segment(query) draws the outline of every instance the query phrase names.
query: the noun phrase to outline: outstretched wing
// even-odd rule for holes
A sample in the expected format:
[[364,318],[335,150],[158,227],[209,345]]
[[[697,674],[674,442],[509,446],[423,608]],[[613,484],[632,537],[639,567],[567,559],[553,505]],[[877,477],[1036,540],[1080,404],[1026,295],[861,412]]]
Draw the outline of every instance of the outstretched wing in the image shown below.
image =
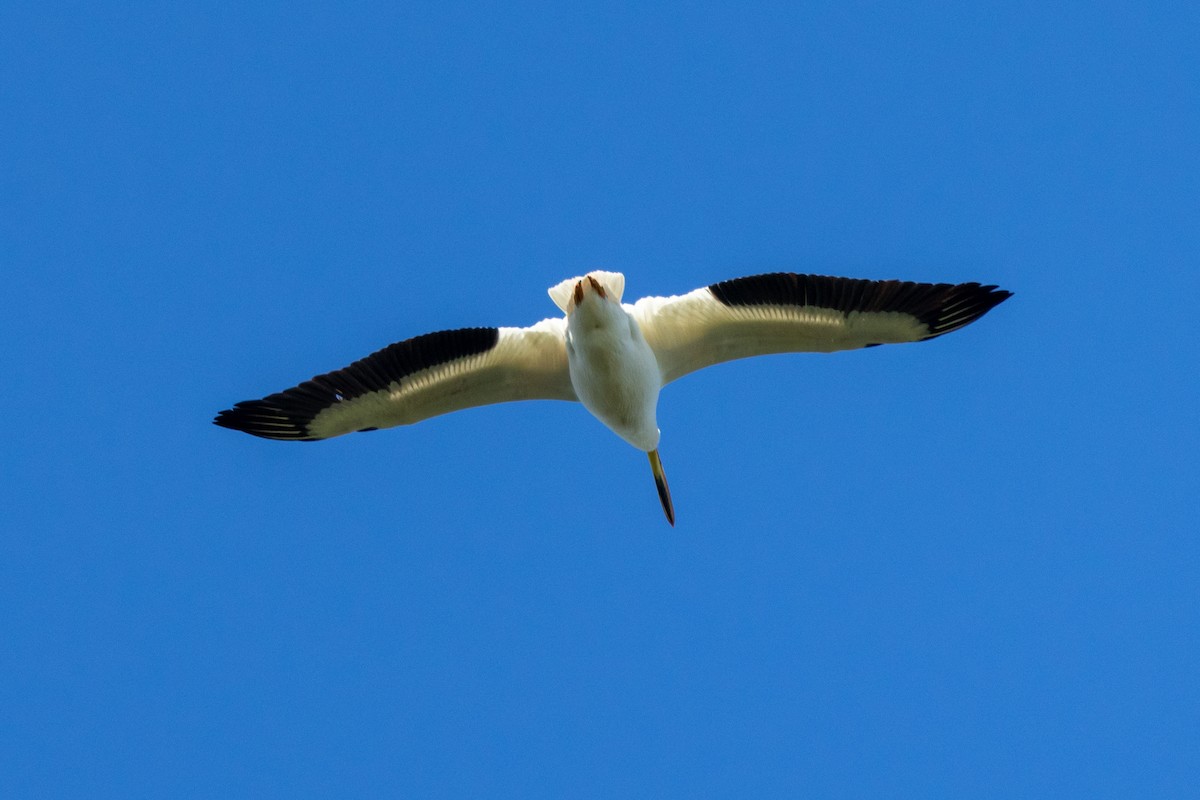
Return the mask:
[[527,328],[470,328],[432,333],[395,343],[342,369],[320,375],[297,386],[259,400],[243,401],[217,415],[215,424],[272,440],[317,440],[348,433],[404,425],[465,408],[516,400],[539,399],[576,400],[569,376],[565,346],[565,319],[548,319]]
[[744,357],[783,352],[830,352],[889,343],[912,342],[934,338],[972,323],[1012,293],[976,283],[948,284],[915,283],[895,280],[877,281],[786,273],[775,273],[723,281],[678,297],[645,297],[629,308],[640,324],[645,337],[657,357],[664,383],[706,366]]

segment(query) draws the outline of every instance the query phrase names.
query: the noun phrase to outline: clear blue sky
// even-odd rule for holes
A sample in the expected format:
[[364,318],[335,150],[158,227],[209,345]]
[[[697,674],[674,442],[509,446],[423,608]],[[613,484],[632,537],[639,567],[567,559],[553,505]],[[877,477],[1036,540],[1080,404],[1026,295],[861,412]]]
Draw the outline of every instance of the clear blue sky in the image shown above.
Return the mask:
[[[4,798],[589,797],[1184,797],[1200,783],[1200,448],[1197,302],[1200,292],[1200,14],[1193,3],[451,3],[6,4],[0,14],[0,333],[5,419],[0,466],[0,793]],[[573,404],[507,404],[309,446],[264,441],[211,426],[212,415],[421,332],[471,325],[525,325],[555,313],[545,288],[592,267],[626,272],[628,297],[678,293],[722,279],[776,269],[875,278],[998,283],[1017,295],[975,325],[934,342],[831,355],[778,356],[716,367],[669,386],[661,398],[662,451],[680,523],[665,524],[645,459]]]

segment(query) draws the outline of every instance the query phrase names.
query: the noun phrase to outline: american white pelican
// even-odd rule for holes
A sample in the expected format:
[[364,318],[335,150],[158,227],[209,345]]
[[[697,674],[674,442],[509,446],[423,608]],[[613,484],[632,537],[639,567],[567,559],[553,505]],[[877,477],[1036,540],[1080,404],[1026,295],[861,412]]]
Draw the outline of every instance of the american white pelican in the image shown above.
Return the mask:
[[259,400],[241,402],[217,415],[214,424],[270,439],[307,441],[407,424],[460,409],[515,400],[548,399],[577,401],[630,445],[647,452],[667,520],[674,526],[674,509],[658,453],[657,400],[662,386],[694,370],[733,359],[781,352],[825,352],[931,339],[966,326],[1012,295],[1007,291],[978,283],[944,284],[865,280],[787,273],[764,274],[721,282],[675,297],[645,297],[632,304],[622,304],[623,274],[597,271],[563,281],[548,291],[563,315],[525,328],[469,328],[431,333],[395,343],[347,366]]

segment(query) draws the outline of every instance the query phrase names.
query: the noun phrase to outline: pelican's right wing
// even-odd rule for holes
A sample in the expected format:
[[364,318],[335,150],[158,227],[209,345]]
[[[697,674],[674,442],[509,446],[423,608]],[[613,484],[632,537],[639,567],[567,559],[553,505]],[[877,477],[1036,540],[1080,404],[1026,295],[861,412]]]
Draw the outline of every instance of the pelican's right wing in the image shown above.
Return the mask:
[[966,326],[1009,297],[1012,293],[976,283],[948,284],[915,283],[896,280],[876,281],[787,273],[776,273],[729,280],[698,289],[682,296],[642,298],[628,308],[639,323],[647,341],[657,357],[664,384],[700,368],[738,358],[782,352],[830,352],[889,343],[914,342],[933,338]]
[[566,319],[547,319],[527,328],[473,328],[436,332],[395,343],[342,369],[320,375],[294,387],[259,400],[243,401],[217,415],[214,424],[265,438],[284,440],[317,440],[352,432],[404,425],[465,408],[510,401],[533,399],[577,400],[569,375],[565,345]]

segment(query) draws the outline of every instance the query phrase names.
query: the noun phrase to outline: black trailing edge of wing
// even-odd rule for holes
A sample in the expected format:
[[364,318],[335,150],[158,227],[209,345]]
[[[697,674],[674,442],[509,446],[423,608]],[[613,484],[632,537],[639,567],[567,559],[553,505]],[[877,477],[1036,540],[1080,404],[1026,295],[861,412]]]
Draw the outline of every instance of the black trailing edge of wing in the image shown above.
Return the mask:
[[923,339],[931,339],[956,330],[978,319],[1013,294],[996,286],[976,283],[934,284],[894,280],[881,281],[788,273],[772,273],[729,280],[708,286],[715,299],[727,306],[771,305],[824,308],[845,313],[896,312],[910,314],[926,326],[929,332]]
[[499,328],[467,328],[426,334],[390,345],[341,369],[317,376],[294,387],[261,399],[239,402],[232,408],[220,412],[212,422],[217,425],[268,439],[302,441],[318,439],[309,433],[308,425],[319,413],[332,406],[374,392],[386,390],[414,373],[454,360],[483,353],[495,347],[499,338]]

